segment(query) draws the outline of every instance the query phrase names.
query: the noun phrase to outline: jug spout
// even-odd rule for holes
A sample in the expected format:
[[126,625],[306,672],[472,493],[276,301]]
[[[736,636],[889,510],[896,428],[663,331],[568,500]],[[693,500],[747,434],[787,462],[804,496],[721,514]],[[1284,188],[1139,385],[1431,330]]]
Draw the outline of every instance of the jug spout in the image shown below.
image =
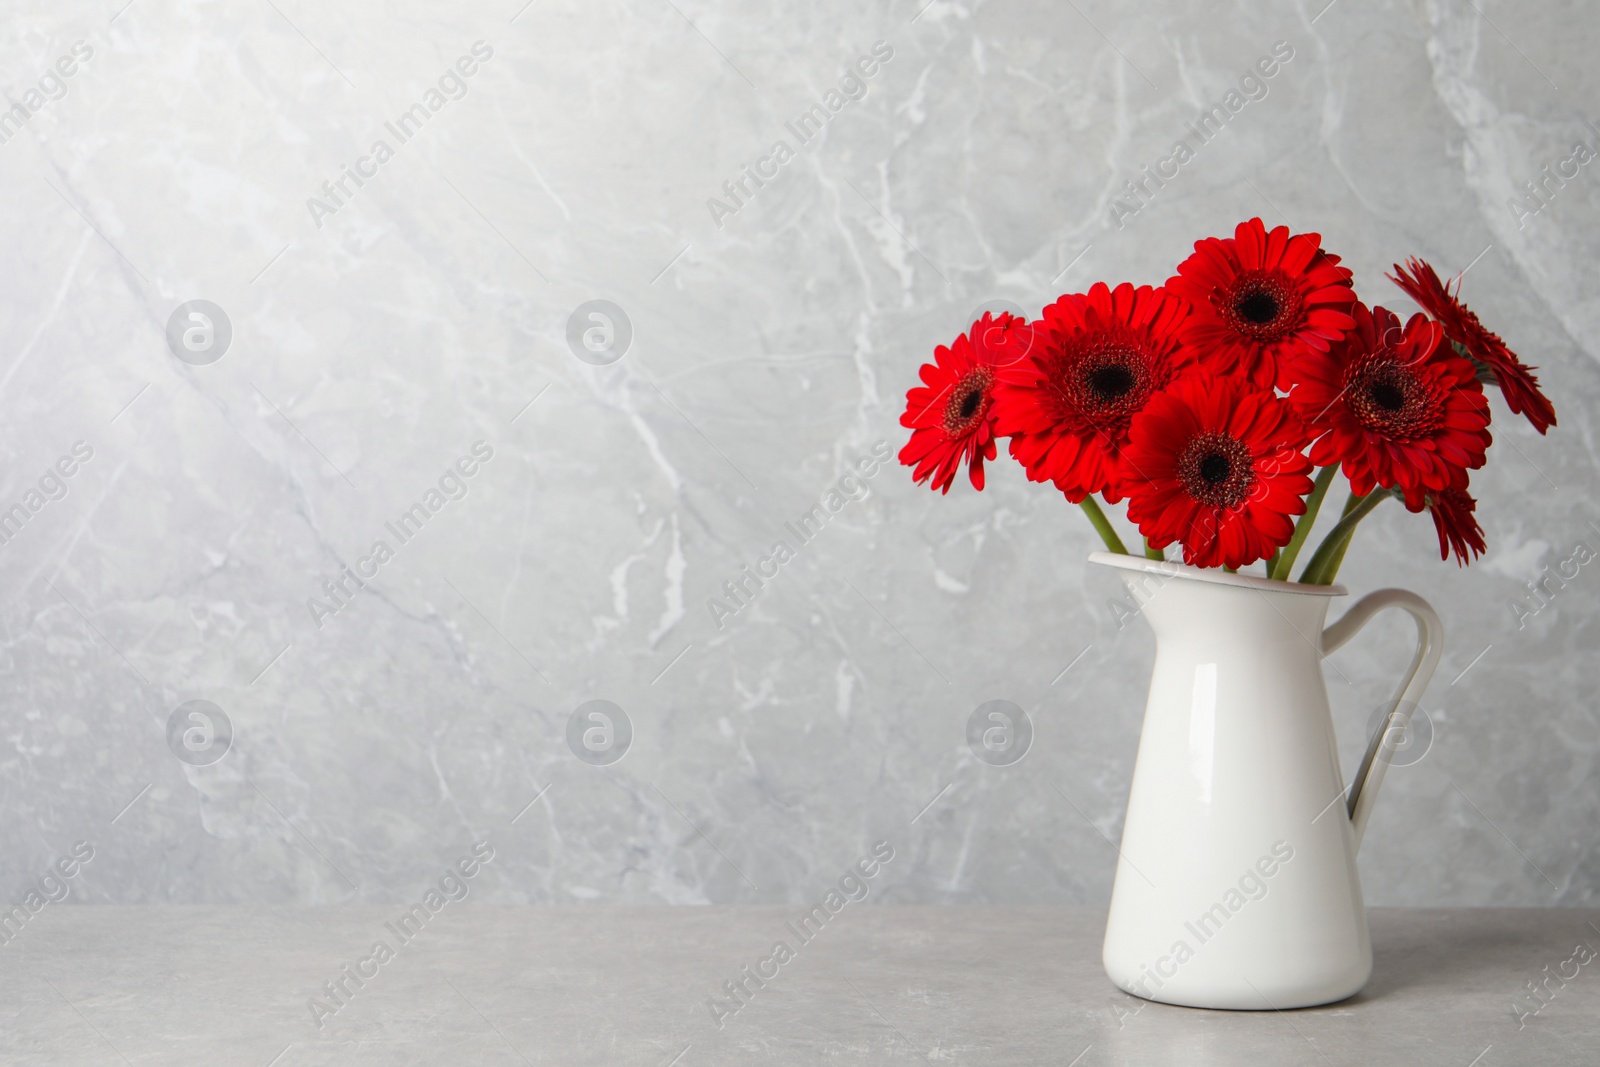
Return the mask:
[[1318,659],[1323,653],[1321,636],[1331,598],[1347,594],[1343,585],[1311,586],[1188,567],[1181,564],[1096,551],[1089,558],[1091,562],[1116,568],[1139,614],[1146,618],[1162,647],[1166,642],[1208,641],[1218,645],[1240,641],[1262,641],[1275,645],[1297,644],[1296,654],[1309,654]]

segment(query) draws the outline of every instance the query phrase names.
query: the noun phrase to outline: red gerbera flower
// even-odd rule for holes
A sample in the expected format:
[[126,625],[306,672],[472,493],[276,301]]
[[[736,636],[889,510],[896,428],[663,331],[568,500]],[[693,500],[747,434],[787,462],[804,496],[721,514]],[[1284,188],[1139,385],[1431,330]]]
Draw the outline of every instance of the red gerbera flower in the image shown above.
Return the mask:
[[1052,481],[1073,503],[1102,492],[1111,503],[1122,499],[1119,457],[1127,439],[1130,420],[1153,394],[1161,390],[1194,361],[1177,336],[1188,309],[1161,289],[1123,283],[1113,290],[1098,282],[1085,294],[1066,294],[1044,311],[1042,320],[1034,324],[1039,344],[1028,357],[1001,369],[996,398],[996,434],[1011,437],[1009,449],[1034,481]]
[[914,480],[919,484],[931,478],[931,488],[947,493],[962,462],[968,463],[971,484],[980,491],[984,486],[983,461],[997,457],[994,427],[993,396],[997,365],[1016,356],[1011,346],[1022,336],[1011,323],[1020,321],[1003,311],[997,319],[987,313],[949,347],[937,346],[933,363],[921,365],[920,377],[924,385],[910,389],[900,423],[914,432],[897,457],[903,464],[914,467]]
[[1426,506],[1434,521],[1439,540],[1441,560],[1447,560],[1453,551],[1461,567],[1469,563],[1468,552],[1469,548],[1474,559],[1486,550],[1484,534],[1474,515],[1477,503],[1466,491],[1466,478],[1462,477],[1458,485],[1428,494]]
[[1552,402],[1539,390],[1537,378],[1531,373],[1535,368],[1523,364],[1498,335],[1485,328],[1479,318],[1458,299],[1461,281],[1459,276],[1455,279],[1456,293],[1452,292],[1427,262],[1412,257],[1406,261],[1411,273],[1396,264],[1390,278],[1425,311],[1441,323],[1448,338],[1465,349],[1472,359],[1488,370],[1494,383],[1499,386],[1512,412],[1524,415],[1541,435],[1557,422]]
[[1232,239],[1208,238],[1195,243],[1195,252],[1178,267],[1178,274],[1167,282],[1167,288],[1194,307],[1183,340],[1197,348],[1205,362],[1220,373],[1241,373],[1258,387],[1289,389],[1292,361],[1303,352],[1323,352],[1352,327],[1348,311],[1355,299],[1349,269],[1339,266],[1339,257],[1320,250],[1320,234],[1295,234],[1280,226],[1268,233],[1259,217],[1239,224]]
[[1241,379],[1186,377],[1153,397],[1132,421],[1130,441],[1124,457],[1130,503],[1127,514],[1153,546],[1160,548],[1182,541],[1184,563],[1205,567],[1221,564],[1237,568],[1271,555],[1293,537],[1293,516],[1305,513],[1305,497],[1311,490],[1310,461],[1299,451],[1306,441],[1306,431],[1286,401]]
[[1354,308],[1354,330],[1328,352],[1302,358],[1291,399],[1302,419],[1319,435],[1310,454],[1318,467],[1340,462],[1355,494],[1368,494],[1376,486],[1401,489],[1411,510],[1421,509],[1425,493],[1444,490],[1464,479],[1460,472],[1481,467],[1490,442],[1488,405],[1472,364],[1444,345],[1441,325],[1417,313],[1402,328],[1396,315],[1381,306],[1370,310],[1358,301]]

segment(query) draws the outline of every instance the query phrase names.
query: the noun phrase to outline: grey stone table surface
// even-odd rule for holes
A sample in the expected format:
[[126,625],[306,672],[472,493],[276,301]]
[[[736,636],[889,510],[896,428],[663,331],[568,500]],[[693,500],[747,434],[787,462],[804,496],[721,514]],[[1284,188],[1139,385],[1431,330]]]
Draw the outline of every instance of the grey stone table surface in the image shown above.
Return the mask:
[[[0,1064],[188,1064],[299,1067],[316,1064],[612,1064],[671,1065],[787,1063],[870,1064],[1406,1064],[1410,1067],[1600,1063],[1600,911],[1572,909],[1372,909],[1375,973],[1363,993],[1337,1005],[1283,1013],[1212,1012],[1145,1003],[1112,988],[1098,966],[1103,911],[1077,908],[846,905],[807,943],[791,932],[802,907],[496,907],[441,902],[436,914],[401,929],[399,908],[45,907],[0,949]],[[794,951],[735,1012],[724,985],[769,958],[780,940]]]

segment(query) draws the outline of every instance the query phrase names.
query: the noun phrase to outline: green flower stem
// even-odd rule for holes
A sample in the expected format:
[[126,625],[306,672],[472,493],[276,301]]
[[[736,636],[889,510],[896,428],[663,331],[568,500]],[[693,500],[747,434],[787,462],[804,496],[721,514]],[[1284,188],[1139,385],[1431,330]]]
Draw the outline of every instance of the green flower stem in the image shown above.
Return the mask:
[[[1337,573],[1353,540],[1353,536],[1345,538],[1333,555],[1328,565],[1330,571],[1327,581],[1330,585],[1333,580],[1333,575]],[[1352,494],[1347,500],[1341,514],[1341,518],[1347,515],[1359,505],[1362,498],[1357,498]]]
[[1323,468],[1316,477],[1312,490],[1307,499],[1306,510],[1297,522],[1290,543],[1276,556],[1276,562],[1269,567],[1269,578],[1286,580],[1315,522],[1324,499],[1339,468],[1336,463]]
[[1303,584],[1322,585],[1331,584],[1355,529],[1362,519],[1391,494],[1387,491],[1376,490],[1364,497],[1353,496],[1346,507],[1346,513],[1320,544],[1298,580]]
[[1148,539],[1145,539],[1145,554],[1146,558],[1159,561],[1164,561],[1165,557],[1164,550],[1152,547]]
[[1096,501],[1093,496],[1085,496],[1080,505],[1110,552],[1125,555],[1129,554],[1125,546]]
[[1328,566],[1327,584],[1331,584],[1341,566],[1349,547],[1353,540],[1353,536],[1345,539],[1333,556]]
[[[1346,554],[1354,539],[1353,530],[1344,538],[1327,567],[1324,579],[1324,584],[1331,584],[1334,580],[1341,567]],[[1393,496],[1399,500],[1398,491],[1386,492],[1379,490],[1372,495],[1378,499],[1367,509],[1369,511],[1384,499]]]

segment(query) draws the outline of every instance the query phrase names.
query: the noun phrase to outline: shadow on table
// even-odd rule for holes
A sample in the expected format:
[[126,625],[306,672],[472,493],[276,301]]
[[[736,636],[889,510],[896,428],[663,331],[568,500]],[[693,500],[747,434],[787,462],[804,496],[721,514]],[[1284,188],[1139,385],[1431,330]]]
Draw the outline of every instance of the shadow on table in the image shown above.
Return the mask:
[[1371,920],[1374,963],[1372,976],[1362,991],[1342,1003],[1346,1005],[1382,999],[1405,991],[1434,989],[1458,992],[1504,978],[1509,962],[1527,956],[1531,931],[1506,928],[1503,921],[1492,925],[1471,923],[1470,916],[1451,916],[1454,921],[1442,922],[1416,915],[1373,913]]

